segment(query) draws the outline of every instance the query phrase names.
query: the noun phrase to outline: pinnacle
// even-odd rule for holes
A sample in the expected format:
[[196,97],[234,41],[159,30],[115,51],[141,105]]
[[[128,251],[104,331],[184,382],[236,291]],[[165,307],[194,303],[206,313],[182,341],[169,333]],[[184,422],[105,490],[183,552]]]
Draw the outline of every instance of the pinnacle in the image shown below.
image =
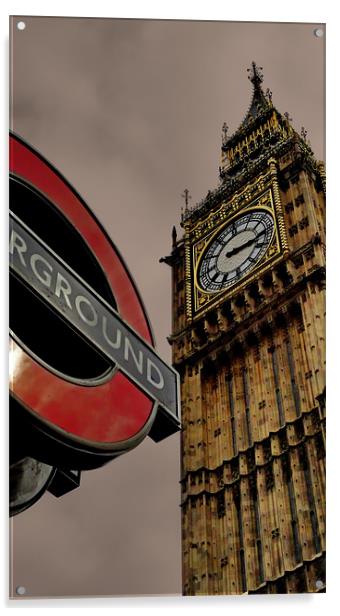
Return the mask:
[[222,145],[225,146],[229,140],[233,139],[247,128],[248,124],[254,120],[264,112],[268,110],[272,105],[272,93],[268,88],[265,95],[261,85],[263,81],[263,68],[259,66],[253,61],[250,68],[247,69],[248,74],[248,78],[251,82],[253,86],[253,93],[250,106],[241,124],[234,134],[230,137],[228,139],[224,130],[223,134]]

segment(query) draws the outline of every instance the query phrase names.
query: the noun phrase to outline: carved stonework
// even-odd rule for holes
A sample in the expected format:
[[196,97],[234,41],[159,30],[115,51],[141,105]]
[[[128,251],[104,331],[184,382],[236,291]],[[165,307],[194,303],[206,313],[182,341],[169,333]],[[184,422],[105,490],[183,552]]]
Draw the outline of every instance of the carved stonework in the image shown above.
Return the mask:
[[[254,92],[249,109],[239,128],[232,134],[223,126],[220,185],[195,206],[189,208],[189,194],[184,191],[185,207],[182,219],[184,239],[172,234],[173,252],[166,260],[173,269],[173,332],[171,338],[174,365],[181,375],[182,415],[182,482],[183,593],[188,595],[205,594],[324,592],[325,515],[325,351],[324,347],[325,279],[325,188],[324,165],[315,161],[306,139],[294,130],[290,117],[279,112],[274,106],[272,93],[262,91],[262,70],[253,63],[249,73]],[[219,260],[220,270],[210,275],[220,281],[221,287],[211,288],[200,281],[201,262],[212,243],[218,236],[224,247]],[[259,214],[259,219],[274,221],[265,252],[257,262],[255,244],[261,244],[265,234],[265,224],[252,234],[246,225],[240,229],[232,227],[247,213]],[[242,255],[253,258],[255,264],[244,273],[240,270],[228,283],[232,260],[236,256],[239,266],[247,261]],[[223,231],[228,228],[233,239],[223,243]]]

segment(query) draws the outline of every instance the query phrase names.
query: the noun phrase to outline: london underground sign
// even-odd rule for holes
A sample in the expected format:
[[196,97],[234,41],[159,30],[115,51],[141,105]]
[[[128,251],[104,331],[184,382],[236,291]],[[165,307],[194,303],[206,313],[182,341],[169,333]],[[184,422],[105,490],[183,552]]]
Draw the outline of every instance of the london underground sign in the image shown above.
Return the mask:
[[176,375],[156,354],[119,316],[110,305],[93,290],[40,240],[14,214],[10,213],[10,238],[9,243],[10,265],[15,274],[57,312],[82,335],[93,344],[110,360],[115,364],[166,411],[175,415],[177,410],[177,390]]
[[10,385],[13,404],[33,423],[38,435],[37,442],[44,442],[44,455],[48,463],[56,464],[55,455],[62,457],[64,466],[72,464],[72,468],[93,468],[134,447],[148,434],[155,440],[160,440],[179,429],[179,401],[178,374],[155,353],[151,330],[142,302],[122,258],[102,227],[75,191],[48,162],[18,137],[10,135],[11,186],[10,195],[10,236],[9,245],[11,277],[10,295],[12,376]]

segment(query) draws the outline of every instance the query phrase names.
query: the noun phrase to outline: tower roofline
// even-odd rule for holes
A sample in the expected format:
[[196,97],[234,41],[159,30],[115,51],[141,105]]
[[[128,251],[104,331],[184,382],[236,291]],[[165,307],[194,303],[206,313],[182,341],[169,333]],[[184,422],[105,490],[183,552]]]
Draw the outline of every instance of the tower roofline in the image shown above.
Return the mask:
[[250,68],[247,69],[248,74],[248,78],[251,82],[253,86],[252,98],[247,113],[239,126],[229,139],[225,140],[222,148],[226,149],[234,144],[239,139],[255,120],[273,108],[271,91],[268,89],[265,95],[262,88],[263,78],[263,67],[259,67],[253,60]]
[[297,133],[291,123],[291,119],[288,113],[280,113],[272,103],[272,93],[268,88],[264,94],[262,87],[263,79],[263,69],[253,61],[251,64],[251,68],[247,69],[249,81],[253,84],[253,92],[249,108],[243,120],[235,132],[229,138],[227,124],[223,123],[222,132],[221,163],[219,170],[220,185],[215,190],[209,190],[205,198],[191,208],[187,206],[182,215],[182,226],[186,221],[196,219],[223,199],[227,199],[235,190],[239,190],[242,186],[257,174],[263,172],[267,167],[267,161],[272,157],[278,158],[293,148],[307,160],[310,167],[316,170],[316,163],[314,155],[309,143],[306,139],[307,132],[302,126],[301,135]]

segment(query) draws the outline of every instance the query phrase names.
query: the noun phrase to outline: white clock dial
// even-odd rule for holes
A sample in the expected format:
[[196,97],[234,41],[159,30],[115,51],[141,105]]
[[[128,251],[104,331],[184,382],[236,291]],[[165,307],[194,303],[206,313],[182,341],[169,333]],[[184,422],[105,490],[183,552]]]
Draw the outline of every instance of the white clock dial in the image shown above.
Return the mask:
[[210,292],[217,292],[234,284],[250,272],[259,262],[266,252],[272,240],[274,232],[274,223],[272,215],[263,209],[246,213],[227,225],[213,240],[203,254],[198,271],[198,283],[203,290]]

